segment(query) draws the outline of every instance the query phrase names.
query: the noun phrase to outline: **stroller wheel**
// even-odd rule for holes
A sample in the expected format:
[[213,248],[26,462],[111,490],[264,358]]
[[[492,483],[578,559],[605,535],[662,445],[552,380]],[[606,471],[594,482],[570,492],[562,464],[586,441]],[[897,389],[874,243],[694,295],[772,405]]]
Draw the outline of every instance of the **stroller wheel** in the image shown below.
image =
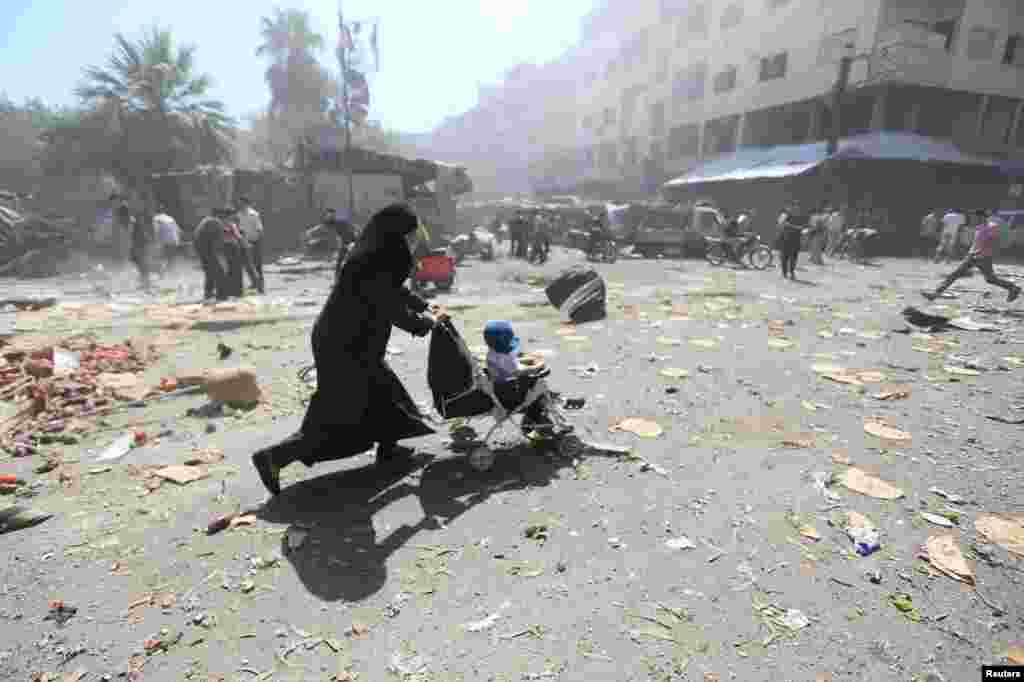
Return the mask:
[[488,471],[492,468],[495,458],[495,453],[485,446],[481,446],[476,448],[470,453],[469,458],[470,465],[477,471],[482,472]]

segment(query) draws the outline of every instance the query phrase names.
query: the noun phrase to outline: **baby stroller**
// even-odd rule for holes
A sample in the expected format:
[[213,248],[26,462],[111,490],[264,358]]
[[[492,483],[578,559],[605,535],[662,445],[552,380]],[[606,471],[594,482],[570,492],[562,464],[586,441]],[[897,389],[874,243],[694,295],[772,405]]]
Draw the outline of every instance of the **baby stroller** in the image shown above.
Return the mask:
[[[433,328],[428,361],[428,382],[433,396],[435,408],[444,420],[490,417],[495,422],[482,439],[475,441],[470,456],[471,465],[480,470],[487,470],[495,457],[489,446],[490,438],[517,415],[521,417],[519,425],[523,434],[536,433],[560,449],[562,441],[574,431],[561,409],[559,396],[550,390],[545,380],[551,371],[546,367],[510,382],[495,384],[470,351],[451,321],[444,321]],[[544,414],[544,420],[530,421],[539,414]]]

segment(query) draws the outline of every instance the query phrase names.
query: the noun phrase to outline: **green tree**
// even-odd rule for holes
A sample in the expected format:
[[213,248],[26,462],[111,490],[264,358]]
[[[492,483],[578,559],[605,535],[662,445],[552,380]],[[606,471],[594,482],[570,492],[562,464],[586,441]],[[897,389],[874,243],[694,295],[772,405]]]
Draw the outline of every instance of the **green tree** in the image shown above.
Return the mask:
[[130,186],[138,186],[149,174],[196,165],[228,162],[232,157],[235,122],[225,114],[223,103],[207,96],[213,80],[206,74],[197,74],[195,64],[196,47],[189,45],[175,46],[170,30],[153,27],[135,41],[119,33],[115,35],[115,48],[105,67],[87,67],[76,94],[83,102],[84,112],[78,121],[52,126],[44,136],[51,151],[50,160],[63,165],[66,172],[68,165],[109,171]]

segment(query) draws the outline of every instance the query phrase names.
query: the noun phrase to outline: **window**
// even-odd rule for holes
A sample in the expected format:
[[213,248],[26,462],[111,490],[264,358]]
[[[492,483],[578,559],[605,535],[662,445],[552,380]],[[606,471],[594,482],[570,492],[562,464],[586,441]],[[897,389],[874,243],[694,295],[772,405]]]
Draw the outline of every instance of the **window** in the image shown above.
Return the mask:
[[760,73],[759,78],[761,82],[784,78],[786,76],[788,63],[788,52],[782,52],[772,56],[761,58],[760,63]]
[[660,101],[650,105],[650,135],[654,138],[659,138],[665,136],[666,116],[666,109],[664,101]]
[[743,6],[741,2],[734,2],[725,8],[721,16],[720,25],[723,30],[729,29],[742,23],[744,17]]
[[656,75],[655,78],[658,83],[663,83],[668,80],[671,57],[671,50],[667,48],[659,50],[657,61]]
[[699,100],[704,97],[707,72],[707,64],[698,64],[688,69],[677,72],[673,85],[673,99],[678,102]]
[[691,124],[672,128],[669,134],[668,149],[668,158],[673,159],[697,156],[700,148],[700,124]]
[[1002,62],[1004,65],[1008,65],[1024,67],[1024,46],[1022,46],[1022,34],[1011,34],[1006,45]]
[[969,31],[967,39],[967,57],[974,60],[988,60],[992,58],[994,53],[996,37],[996,31],[992,29],[976,27]]
[[717,74],[714,79],[713,88],[715,93],[723,93],[735,89],[737,82],[737,68],[734,66],[730,66]]

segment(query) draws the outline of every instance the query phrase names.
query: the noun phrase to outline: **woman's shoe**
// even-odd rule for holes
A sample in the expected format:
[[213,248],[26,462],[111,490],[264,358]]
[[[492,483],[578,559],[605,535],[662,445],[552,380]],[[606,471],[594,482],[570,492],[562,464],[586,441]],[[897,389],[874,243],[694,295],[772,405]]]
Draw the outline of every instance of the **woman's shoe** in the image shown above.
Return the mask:
[[413,448],[402,446],[395,443],[379,443],[376,452],[376,463],[381,464],[410,459],[415,451]]
[[270,493],[275,496],[280,494],[280,467],[276,466],[273,462],[270,452],[265,450],[255,453],[252,457],[252,461],[258,473],[263,484]]

